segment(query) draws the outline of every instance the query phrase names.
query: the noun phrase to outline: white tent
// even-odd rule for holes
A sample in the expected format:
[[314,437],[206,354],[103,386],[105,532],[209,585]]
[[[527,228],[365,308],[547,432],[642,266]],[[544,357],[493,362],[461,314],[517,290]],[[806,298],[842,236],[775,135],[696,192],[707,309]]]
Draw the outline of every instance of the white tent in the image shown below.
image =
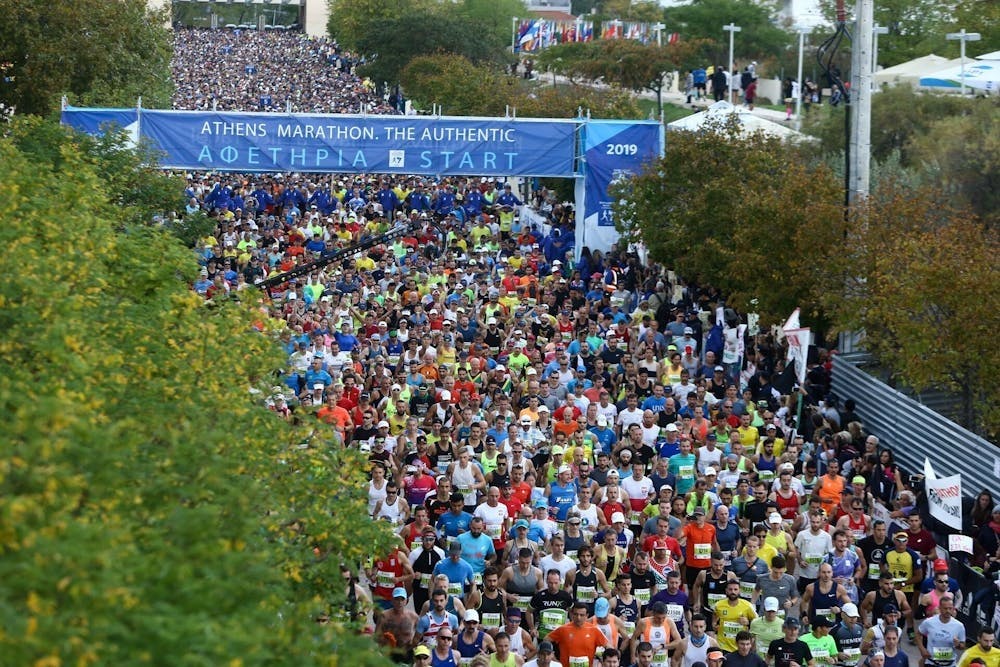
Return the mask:
[[721,101],[713,104],[705,110],[677,120],[667,124],[667,130],[677,130],[696,131],[713,124],[721,125],[731,118],[736,118],[745,134],[760,130],[767,134],[784,139],[801,140],[807,140],[812,138],[779,123],[770,121],[755,114],[747,109],[734,106],[728,102]]
[[984,54],[977,57],[977,60],[992,61],[1000,61],[1000,51],[995,51],[990,53]]
[[885,85],[891,85],[908,84],[914,87],[918,85],[921,78],[960,63],[958,59],[952,60],[933,54],[922,57],[880,70],[874,74],[876,89],[880,89]]
[[964,70],[960,64],[941,70],[920,78],[919,85],[924,88],[945,89],[958,91],[961,87],[963,78],[966,87],[985,91],[993,93],[1000,89],[1000,61],[994,60],[966,60]]

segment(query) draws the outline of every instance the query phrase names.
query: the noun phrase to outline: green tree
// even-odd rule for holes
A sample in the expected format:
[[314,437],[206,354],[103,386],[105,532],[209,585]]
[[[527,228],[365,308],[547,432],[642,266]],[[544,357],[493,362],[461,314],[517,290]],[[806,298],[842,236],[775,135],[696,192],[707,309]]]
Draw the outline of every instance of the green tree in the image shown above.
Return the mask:
[[[435,4],[430,0],[328,0],[329,10],[328,33],[343,47],[349,50],[357,50],[362,39],[378,32],[384,22],[404,14],[409,14],[423,10],[431,11]],[[423,20],[411,26],[413,34],[431,29],[431,24]],[[384,45],[390,49],[398,45],[385,41]]]
[[488,35],[487,41],[491,44],[498,43],[506,47],[510,45],[513,19],[527,16],[528,12],[522,0],[462,0],[457,5],[450,8],[451,11],[470,21],[476,29],[483,32],[479,36]]
[[508,97],[506,89],[517,85],[516,80],[484,67],[478,67],[465,57],[458,55],[439,54],[415,57],[402,71],[400,81],[407,95],[420,106],[428,108],[433,104],[440,104],[447,115],[495,115],[503,112],[504,99]]
[[0,82],[0,103],[16,106],[19,113],[48,114],[58,109],[61,95],[67,95],[73,104],[133,107],[140,96],[148,107],[167,108],[173,89],[169,67],[172,50],[170,33],[164,27],[168,17],[165,11],[151,11],[144,0],[59,0],[44,3],[33,0],[0,0],[0,63],[10,63],[6,75],[12,77],[11,83]]
[[0,653],[8,664],[337,664],[339,656],[350,655],[356,664],[379,664],[371,643],[340,624],[317,625],[316,616],[331,613],[342,598],[339,562],[356,562],[389,543],[384,529],[364,519],[363,466],[357,455],[328,445],[329,438],[304,414],[301,426],[287,425],[255,400],[249,389],[265,389],[284,356],[271,338],[255,291],[207,303],[187,287],[198,271],[190,251],[162,229],[129,221],[133,214],[117,205],[144,177],[138,172],[115,182],[99,175],[117,160],[100,145],[55,126],[31,121],[17,123],[0,143],[0,238],[7,250],[1,263],[7,278],[0,287],[0,406],[6,416],[0,471],[0,624]]
[[821,287],[819,270],[844,237],[841,185],[825,167],[809,165],[798,149],[758,133],[742,136],[732,124],[692,133],[679,131],[668,136],[664,158],[648,165],[639,175],[614,187],[616,225],[626,239],[645,242],[653,259],[693,280],[719,287],[738,308],[757,311],[765,322],[780,322],[798,305],[806,315],[822,318],[823,313],[815,307],[814,292]]
[[763,61],[785,50],[793,41],[792,36],[772,20],[777,12],[777,4],[773,2],[756,2],[749,0],[694,0],[689,4],[667,8],[664,12],[667,31],[678,32],[684,40],[705,39],[715,45],[714,54],[716,64],[727,65],[728,53],[728,35],[722,31],[722,26],[731,22],[743,28],[735,37],[734,58],[738,63],[753,59]]
[[987,228],[972,213],[949,205],[950,197],[936,190],[886,187],[873,196],[869,206],[858,210],[852,218],[844,251],[835,263],[828,264],[827,286],[839,285],[843,288],[828,290],[822,297],[839,329],[865,331],[864,345],[899,379],[918,391],[934,387],[952,390],[962,396],[965,427],[993,435],[1000,431],[1000,394],[995,379],[1000,367],[992,336],[1000,325],[1000,271],[995,260],[1000,247],[997,230]]
[[[391,83],[398,81],[403,70],[410,61],[419,56],[439,54],[453,54],[462,56],[477,65],[488,63],[499,64],[507,59],[505,48],[509,43],[509,33],[506,42],[482,20],[469,18],[445,7],[440,7],[433,10],[421,10],[415,9],[381,21],[377,27],[362,35],[358,41],[358,50],[362,53],[375,56],[362,69],[362,73],[378,82],[387,81]],[[432,25],[434,29],[414,30],[414,25]]]

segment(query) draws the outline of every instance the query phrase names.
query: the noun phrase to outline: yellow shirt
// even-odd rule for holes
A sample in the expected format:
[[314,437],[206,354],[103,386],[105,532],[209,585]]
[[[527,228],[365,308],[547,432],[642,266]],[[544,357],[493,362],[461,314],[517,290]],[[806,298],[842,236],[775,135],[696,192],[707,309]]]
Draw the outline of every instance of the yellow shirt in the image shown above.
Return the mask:
[[[743,629],[748,629],[750,622],[758,616],[751,603],[744,599],[740,598],[735,605],[730,605],[728,600],[722,600],[715,606],[715,613],[718,619],[718,627],[717,640],[720,649],[727,652],[737,651],[736,634]],[[741,620],[745,618],[748,624],[744,625]]]
[[[741,426],[737,429],[740,434],[740,442],[748,449],[755,449],[759,441],[759,434],[757,428],[753,426],[743,427]],[[777,452],[775,452],[775,456],[778,456]]]
[[987,667],[996,667],[1000,666],[1000,648],[992,647],[987,651],[983,651],[979,645],[975,644],[963,653],[958,663],[958,667],[967,667],[972,660],[977,658],[982,660]]

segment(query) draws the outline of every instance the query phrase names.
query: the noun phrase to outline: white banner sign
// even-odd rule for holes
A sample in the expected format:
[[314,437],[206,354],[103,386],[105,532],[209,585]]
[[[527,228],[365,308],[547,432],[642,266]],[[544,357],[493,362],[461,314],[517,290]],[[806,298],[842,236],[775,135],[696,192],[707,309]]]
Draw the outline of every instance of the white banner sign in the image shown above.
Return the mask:
[[951,552],[961,551],[970,554],[974,554],[974,550],[973,538],[969,536],[957,534],[949,535],[949,543],[948,550]]
[[957,474],[951,476],[934,479],[925,479],[925,487],[929,502],[930,510],[932,516],[947,525],[957,530],[962,530],[962,503],[961,476]]

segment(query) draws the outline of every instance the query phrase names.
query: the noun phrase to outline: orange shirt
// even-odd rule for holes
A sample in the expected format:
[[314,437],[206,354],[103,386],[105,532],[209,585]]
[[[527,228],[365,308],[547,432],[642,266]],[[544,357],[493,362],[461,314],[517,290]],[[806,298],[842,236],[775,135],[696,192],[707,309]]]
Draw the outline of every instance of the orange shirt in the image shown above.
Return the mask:
[[701,568],[707,568],[711,566],[711,559],[710,555],[715,538],[715,527],[707,522],[701,528],[695,523],[689,523],[683,527],[683,534],[686,538],[685,553],[685,560],[690,567]]
[[820,479],[820,485],[817,491],[822,503],[823,508],[831,518],[835,507],[841,503],[846,480],[842,476],[838,475],[832,480],[828,474],[824,474]]
[[593,660],[597,647],[607,646],[607,638],[595,624],[588,622],[579,628],[571,622],[557,628],[547,635],[546,639],[556,645],[559,649],[560,661],[564,667],[570,667],[570,657],[577,658],[585,657]]
[[562,433],[569,437],[576,433],[579,429],[579,425],[577,421],[573,420],[569,422],[560,421],[553,424],[553,433]]

